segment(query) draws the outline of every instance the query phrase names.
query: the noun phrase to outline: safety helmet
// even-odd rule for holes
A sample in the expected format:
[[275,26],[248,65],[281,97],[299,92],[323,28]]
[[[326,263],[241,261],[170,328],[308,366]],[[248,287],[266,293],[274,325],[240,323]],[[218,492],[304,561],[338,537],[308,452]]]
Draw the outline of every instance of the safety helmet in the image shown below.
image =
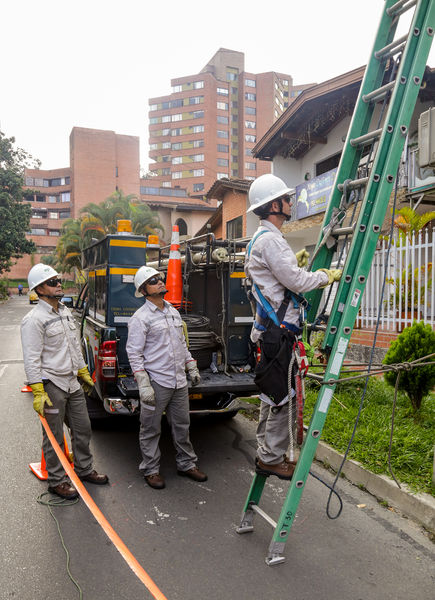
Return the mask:
[[265,174],[254,180],[249,189],[249,199],[250,207],[247,212],[249,213],[255,209],[283,196],[295,192],[292,188],[287,187],[283,180],[272,174]]
[[31,291],[37,287],[53,277],[58,277],[57,271],[50,266],[40,263],[32,267],[28,274],[28,283],[29,291]]
[[143,266],[139,268],[134,277],[134,283],[136,290],[134,295],[139,298],[142,297],[142,293],[139,291],[141,287],[147,280],[156,275],[162,275],[154,267]]

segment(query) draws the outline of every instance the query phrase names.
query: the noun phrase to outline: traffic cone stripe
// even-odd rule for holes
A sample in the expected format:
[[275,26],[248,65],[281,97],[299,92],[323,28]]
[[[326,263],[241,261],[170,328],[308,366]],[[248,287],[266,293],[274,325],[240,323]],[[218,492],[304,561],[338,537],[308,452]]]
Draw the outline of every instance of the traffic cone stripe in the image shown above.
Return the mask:
[[168,266],[166,280],[166,286],[168,290],[167,294],[165,295],[165,299],[175,307],[180,309],[182,302],[182,274],[181,255],[179,249],[179,227],[175,224],[172,229],[172,233]]

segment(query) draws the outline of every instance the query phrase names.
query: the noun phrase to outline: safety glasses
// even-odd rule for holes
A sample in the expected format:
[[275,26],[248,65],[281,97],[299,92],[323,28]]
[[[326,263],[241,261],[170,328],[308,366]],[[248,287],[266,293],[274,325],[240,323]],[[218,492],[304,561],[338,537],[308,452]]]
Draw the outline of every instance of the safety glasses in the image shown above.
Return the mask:
[[50,287],[57,287],[60,283],[61,285],[61,279],[59,278],[54,278],[44,282],[44,283]]
[[164,279],[161,275],[157,275],[152,277],[146,281],[146,285],[155,285],[160,282],[164,280]]

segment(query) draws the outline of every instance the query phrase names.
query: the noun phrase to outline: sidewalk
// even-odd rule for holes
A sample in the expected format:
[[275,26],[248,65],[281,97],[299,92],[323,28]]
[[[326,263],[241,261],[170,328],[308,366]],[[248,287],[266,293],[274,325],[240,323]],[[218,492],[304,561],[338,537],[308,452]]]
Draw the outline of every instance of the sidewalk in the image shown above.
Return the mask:
[[[410,492],[406,485],[401,483],[401,488],[389,477],[372,473],[363,468],[357,461],[347,459],[343,466],[342,473],[352,484],[361,486],[380,501],[387,501],[388,505],[397,510],[424,527],[431,533],[435,535],[435,498],[426,492],[417,494]],[[320,440],[316,454],[316,460],[329,466],[335,471],[337,471],[344,457],[325,443]]]

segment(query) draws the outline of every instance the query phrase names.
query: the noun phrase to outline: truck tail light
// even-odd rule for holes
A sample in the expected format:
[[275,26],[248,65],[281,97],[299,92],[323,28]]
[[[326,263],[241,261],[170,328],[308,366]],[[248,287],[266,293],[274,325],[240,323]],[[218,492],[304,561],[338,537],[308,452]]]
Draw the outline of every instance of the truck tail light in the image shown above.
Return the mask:
[[97,370],[100,376],[104,380],[114,380],[116,377],[116,341],[104,341],[101,345],[98,352],[97,361]]

